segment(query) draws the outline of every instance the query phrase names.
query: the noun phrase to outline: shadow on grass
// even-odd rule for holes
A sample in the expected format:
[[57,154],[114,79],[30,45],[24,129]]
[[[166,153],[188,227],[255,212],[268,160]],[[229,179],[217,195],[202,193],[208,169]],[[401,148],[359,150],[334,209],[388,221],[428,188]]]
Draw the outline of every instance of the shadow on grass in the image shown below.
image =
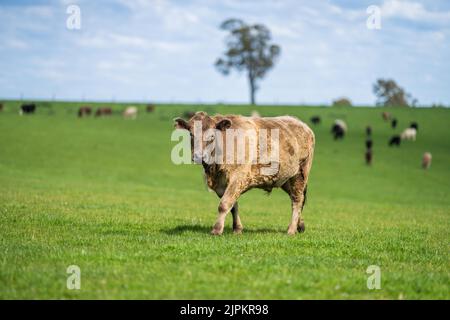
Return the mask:
[[[208,234],[211,232],[212,226],[196,225],[179,225],[173,228],[160,230],[169,235],[179,235],[188,232],[192,232],[204,234]],[[254,229],[249,227],[248,229],[244,227],[243,233],[250,233],[254,234],[261,233],[259,234],[268,233],[280,234],[286,232],[286,230],[278,228],[279,229],[273,228],[258,228]],[[232,229],[229,227],[225,227],[224,234],[232,233]]]

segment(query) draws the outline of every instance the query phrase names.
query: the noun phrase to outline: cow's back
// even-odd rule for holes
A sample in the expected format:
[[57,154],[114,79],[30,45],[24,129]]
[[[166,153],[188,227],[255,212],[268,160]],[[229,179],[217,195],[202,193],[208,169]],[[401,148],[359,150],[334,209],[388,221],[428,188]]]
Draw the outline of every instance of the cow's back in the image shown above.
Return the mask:
[[261,166],[271,166],[268,164],[260,164],[252,165],[250,169],[248,166],[233,166],[232,170],[245,171],[250,170],[254,185],[267,184],[271,187],[279,187],[286,181],[299,173],[300,164],[306,159],[312,156],[315,140],[314,133],[305,123],[294,117],[289,116],[271,117],[264,117],[262,118],[227,115],[222,117],[232,120],[231,129],[255,130],[258,136],[261,129],[269,130],[277,129],[279,133],[279,168],[277,174],[271,177],[264,177],[259,174]]

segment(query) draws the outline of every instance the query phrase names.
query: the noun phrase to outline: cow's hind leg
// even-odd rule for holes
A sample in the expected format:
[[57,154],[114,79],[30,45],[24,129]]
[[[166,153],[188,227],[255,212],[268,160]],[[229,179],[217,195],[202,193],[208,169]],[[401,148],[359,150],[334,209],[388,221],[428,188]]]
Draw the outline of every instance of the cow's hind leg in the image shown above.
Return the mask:
[[233,218],[233,232],[237,234],[238,234],[242,233],[243,227],[241,223],[238,211],[238,202],[235,202],[235,203],[232,208],[231,211]]
[[301,213],[306,194],[307,193],[303,191],[306,190],[306,186],[299,175],[292,178],[285,183],[282,187],[289,195],[291,199],[292,209],[292,216],[290,224],[288,228],[288,235],[294,235],[298,231],[304,231],[305,228],[303,219]]
[[289,195],[291,199],[292,205],[292,215],[291,222],[288,229],[288,235],[294,235],[297,231],[301,232],[305,232],[305,226],[304,221],[302,215],[303,208],[305,204],[306,200],[307,188],[307,182],[309,173],[311,166],[311,159],[307,159],[301,164],[300,168],[300,172],[295,176],[288,180],[282,187]]

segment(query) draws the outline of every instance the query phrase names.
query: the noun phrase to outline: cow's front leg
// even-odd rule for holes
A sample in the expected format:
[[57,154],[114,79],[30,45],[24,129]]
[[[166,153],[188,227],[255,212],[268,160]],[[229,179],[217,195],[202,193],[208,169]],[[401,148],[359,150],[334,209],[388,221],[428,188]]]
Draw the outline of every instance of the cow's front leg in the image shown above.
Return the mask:
[[238,212],[238,202],[235,202],[235,203],[232,208],[231,211],[233,218],[233,232],[236,234],[241,234],[243,229]]
[[218,209],[218,217],[214,226],[210,234],[217,235],[221,235],[223,232],[226,215],[227,215],[234,205],[239,197],[242,191],[241,185],[238,183],[230,183],[227,187],[221,199]]

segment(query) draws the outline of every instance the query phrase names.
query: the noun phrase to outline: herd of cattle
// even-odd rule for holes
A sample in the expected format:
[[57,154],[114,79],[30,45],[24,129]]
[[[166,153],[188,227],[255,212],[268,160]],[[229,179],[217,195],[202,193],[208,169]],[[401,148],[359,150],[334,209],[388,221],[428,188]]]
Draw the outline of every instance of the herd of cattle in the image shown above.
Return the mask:
[[[79,108],[77,113],[79,118],[87,117],[91,115],[95,115],[95,117],[108,116],[113,114],[113,109],[110,107],[99,107],[94,110],[94,108],[90,106],[83,106]],[[19,113],[20,115],[27,114],[34,114],[37,108],[35,103],[25,103],[20,106]],[[138,114],[138,108],[134,106],[128,106],[123,110],[122,114],[124,118],[131,119],[136,119]],[[155,111],[155,105],[150,104],[146,106],[146,111],[150,113]],[[3,104],[0,103],[0,111],[4,110],[3,109]]]
[[[391,137],[388,142],[388,146],[395,146],[399,147],[402,141],[415,141],[418,131],[418,122],[411,122],[408,128],[405,128],[400,134],[396,134]],[[99,107],[94,110],[94,108],[90,106],[83,106],[78,109],[78,117],[81,118],[93,115],[96,117],[109,116],[113,114],[113,109],[110,107]],[[348,130],[347,124],[342,119],[336,119],[332,125],[331,132],[335,140],[343,139]],[[365,147],[366,145],[365,158],[366,162],[369,166],[372,162],[372,147],[373,143],[372,138],[372,128],[369,126],[366,127],[366,136]],[[122,112],[122,116],[126,119],[136,119],[138,115],[138,108],[135,106],[127,106]],[[25,103],[20,106],[19,114],[33,114],[36,110],[36,103]],[[382,112],[382,118],[384,121],[390,123],[391,128],[396,129],[398,124],[398,120],[392,116],[392,114],[388,112]],[[422,164],[423,168],[428,169],[431,164],[432,156],[430,152],[425,152],[422,159]],[[314,125],[318,125],[322,122],[320,116],[314,116],[310,118],[310,122]],[[192,118],[196,112],[190,111],[183,112],[183,118],[188,119]],[[154,104],[148,104],[145,110],[149,113],[154,112],[155,108]],[[260,117],[260,115],[257,111],[253,111],[251,115],[253,117]],[[3,111],[3,104],[0,103],[0,111]]]
[[[410,123],[409,127],[404,129],[400,134],[393,135],[390,139],[388,143],[389,146],[395,146],[399,147],[401,142],[407,140],[416,141],[416,138],[418,130],[418,123],[414,121]],[[335,140],[343,139],[347,131],[347,125],[342,119],[336,119],[332,125],[331,132]],[[368,165],[371,165],[373,156],[372,151],[373,142],[372,139],[372,130],[371,126],[366,126],[366,139],[365,143],[366,149],[365,156],[365,160]],[[382,112],[382,118],[385,122],[389,122],[393,129],[397,129],[398,120],[392,116],[389,112]],[[432,156],[430,152],[425,152],[422,158],[422,167],[427,170],[431,164]],[[318,116],[314,116],[310,118],[311,124],[317,125],[321,123],[321,118]]]
[[[93,114],[97,117],[104,116],[108,116],[113,114],[113,112],[112,108],[108,107],[100,107],[95,110],[95,114],[93,108],[89,106],[83,106],[79,108],[78,113],[78,117],[81,118],[89,116]],[[128,106],[123,110],[122,114],[125,119],[136,119],[138,115],[138,108],[135,106]],[[146,111],[148,112],[152,112],[155,110],[155,106],[152,104],[150,104],[146,106]]]

